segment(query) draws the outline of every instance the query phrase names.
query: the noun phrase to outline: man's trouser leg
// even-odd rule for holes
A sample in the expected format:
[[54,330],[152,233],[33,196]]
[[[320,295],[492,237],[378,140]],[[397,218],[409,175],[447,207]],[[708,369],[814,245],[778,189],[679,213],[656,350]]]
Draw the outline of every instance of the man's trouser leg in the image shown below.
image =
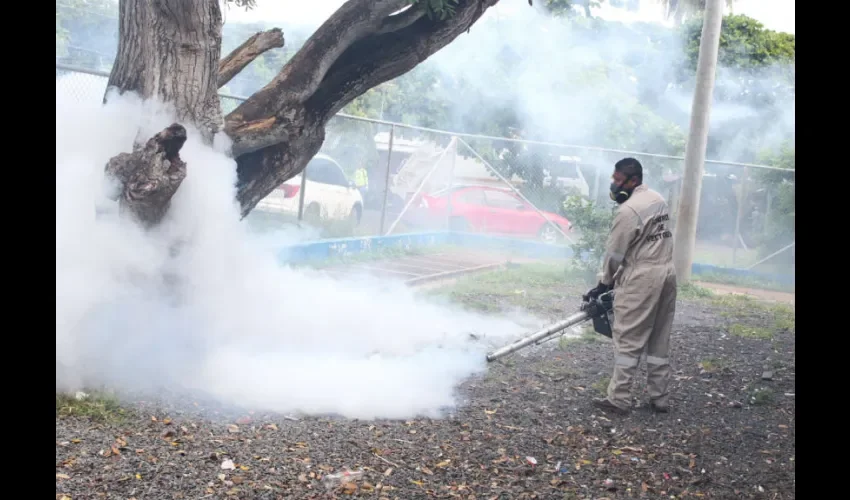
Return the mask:
[[651,402],[658,408],[667,408],[669,401],[668,389],[671,376],[671,369],[669,359],[669,342],[674,318],[677,293],[677,282],[675,274],[671,272],[665,281],[659,299],[654,327],[651,335],[647,344],[646,354],[648,382],[648,390]]
[[615,350],[615,360],[613,374],[608,387],[608,398],[610,402],[623,409],[631,407],[631,389],[641,356],[654,326],[656,314],[656,305],[661,286],[657,279],[641,276],[636,279],[630,279],[619,286],[615,293],[613,339]]

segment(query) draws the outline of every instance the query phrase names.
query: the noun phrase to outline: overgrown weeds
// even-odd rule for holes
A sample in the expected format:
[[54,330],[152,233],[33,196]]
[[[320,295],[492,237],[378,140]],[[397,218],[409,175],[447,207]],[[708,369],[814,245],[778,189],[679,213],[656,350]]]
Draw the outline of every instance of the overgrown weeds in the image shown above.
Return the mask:
[[119,422],[128,416],[128,410],[122,407],[115,395],[107,392],[98,392],[86,393],[81,391],[74,394],[56,393],[56,417],[81,417],[100,422]]

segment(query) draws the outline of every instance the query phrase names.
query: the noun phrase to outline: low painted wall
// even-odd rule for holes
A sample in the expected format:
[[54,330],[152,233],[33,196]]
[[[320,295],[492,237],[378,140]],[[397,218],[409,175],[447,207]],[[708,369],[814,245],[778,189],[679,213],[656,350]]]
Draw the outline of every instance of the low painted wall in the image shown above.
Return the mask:
[[443,245],[448,244],[451,234],[447,232],[434,232],[432,233],[415,233],[386,236],[377,236],[353,238],[324,239],[283,247],[278,251],[278,260],[282,263],[293,263],[343,257],[362,253],[371,252],[395,248],[405,250],[415,247],[425,247]]
[[[292,263],[341,257],[395,248],[407,250],[417,247],[432,247],[449,244],[473,248],[516,251],[527,257],[569,259],[574,253],[568,246],[552,245],[534,241],[470,233],[448,232],[440,232],[414,233],[380,236],[318,240],[284,247],[278,251],[278,258],[281,263]],[[795,276],[761,273],[754,271],[694,263],[692,267],[692,275],[715,275],[750,278],[789,285],[795,285]]]

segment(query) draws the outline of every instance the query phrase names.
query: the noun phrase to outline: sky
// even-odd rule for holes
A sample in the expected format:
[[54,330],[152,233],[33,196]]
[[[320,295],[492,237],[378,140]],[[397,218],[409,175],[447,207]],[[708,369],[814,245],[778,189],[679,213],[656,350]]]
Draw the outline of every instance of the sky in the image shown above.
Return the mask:
[[[344,1],[340,0],[312,0],[308,3],[301,0],[259,0],[255,9],[247,12],[237,7],[230,7],[225,13],[225,19],[236,22],[284,22],[317,26],[327,18]],[[791,33],[795,33],[795,0],[736,0],[733,9],[734,13],[747,15],[760,21],[769,29]],[[605,19],[624,21],[663,21],[663,9],[659,3],[648,0],[643,0],[640,11],[634,13],[612,8],[604,3],[601,8],[593,9],[593,14]],[[529,8],[526,0],[503,0],[488,12],[487,16],[493,13],[509,17],[511,11],[520,8]]]

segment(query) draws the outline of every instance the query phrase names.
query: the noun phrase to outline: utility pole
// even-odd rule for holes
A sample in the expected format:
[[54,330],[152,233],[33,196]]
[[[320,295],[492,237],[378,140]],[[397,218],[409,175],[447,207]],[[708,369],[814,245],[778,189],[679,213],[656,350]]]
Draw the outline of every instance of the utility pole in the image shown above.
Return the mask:
[[723,12],[724,0],[707,0],[705,9],[696,74],[696,85],[693,99],[689,133],[686,149],[684,171],[674,237],[674,264],[679,282],[689,282],[692,266],[700,201],[700,197],[710,118],[710,114],[717,62]]

